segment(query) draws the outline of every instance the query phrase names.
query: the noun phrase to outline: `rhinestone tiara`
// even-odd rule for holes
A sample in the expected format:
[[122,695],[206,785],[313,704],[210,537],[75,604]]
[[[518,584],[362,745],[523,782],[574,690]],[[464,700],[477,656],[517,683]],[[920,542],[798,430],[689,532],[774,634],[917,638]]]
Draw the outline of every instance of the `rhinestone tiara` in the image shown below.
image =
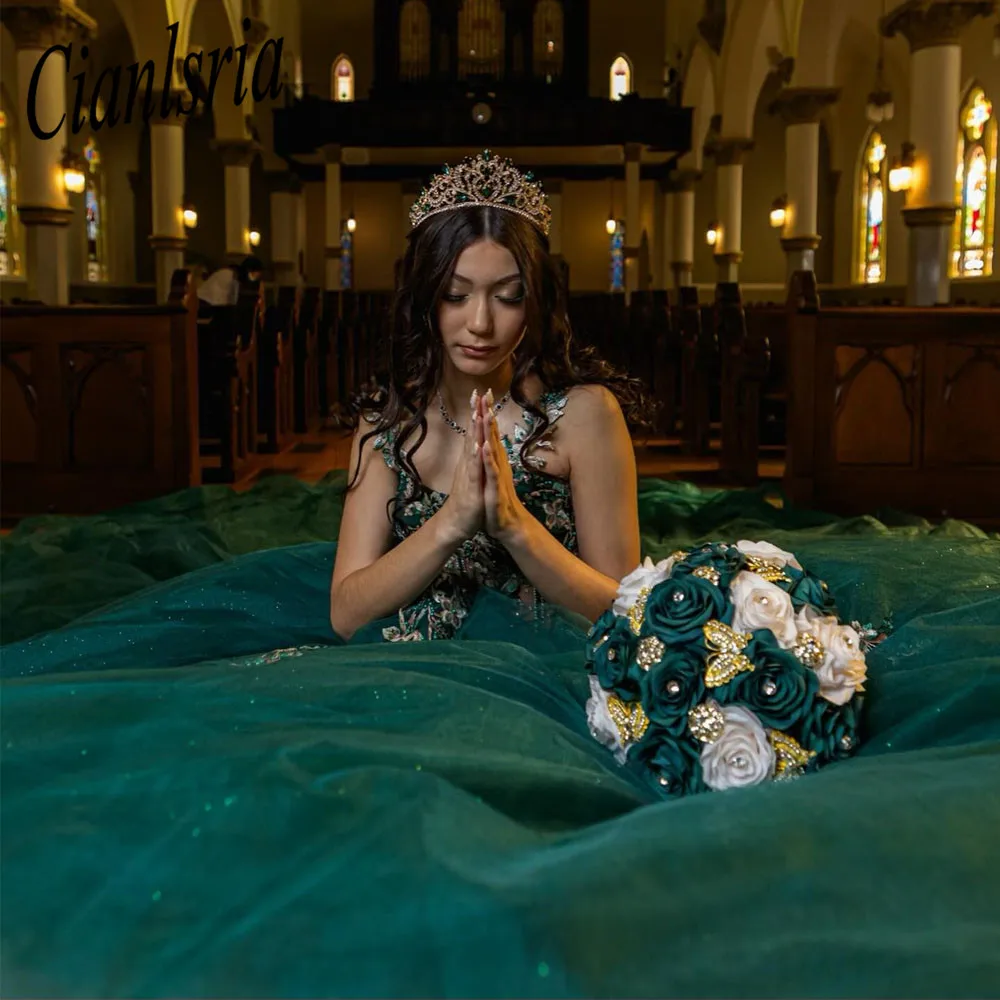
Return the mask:
[[489,149],[474,157],[468,157],[454,167],[446,165],[419,194],[410,212],[411,226],[415,228],[428,218],[446,211],[467,206],[489,206],[513,212],[528,219],[548,237],[552,214],[542,187],[531,172],[523,173],[508,159],[492,154]]

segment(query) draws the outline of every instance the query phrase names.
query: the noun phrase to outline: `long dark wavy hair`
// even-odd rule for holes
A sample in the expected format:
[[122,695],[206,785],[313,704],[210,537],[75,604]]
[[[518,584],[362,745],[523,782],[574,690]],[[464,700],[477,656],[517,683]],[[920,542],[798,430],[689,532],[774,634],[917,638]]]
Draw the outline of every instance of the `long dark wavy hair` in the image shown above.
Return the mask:
[[[567,307],[567,294],[559,269],[550,254],[548,239],[531,221],[513,212],[487,206],[467,206],[431,216],[409,233],[407,250],[399,268],[388,333],[387,369],[352,399],[352,412],[371,425],[360,441],[359,460],[347,489],[356,483],[366,441],[391,428],[398,428],[392,447],[397,468],[406,471],[410,489],[400,503],[406,503],[426,491],[412,459],[427,436],[426,410],[437,388],[443,361],[443,343],[436,319],[459,255],[470,245],[485,238],[509,250],[517,263],[525,289],[526,332],[513,354],[512,400],[536,417],[532,431],[520,446],[522,461],[550,424],[548,416],[524,394],[524,380],[533,371],[548,391],[564,391],[578,385],[603,385],[614,394],[630,424],[647,425],[649,406],[640,381],[616,370],[592,349],[574,343]],[[389,512],[394,519],[399,506],[392,499]],[[404,451],[403,444],[413,436],[413,443]]]

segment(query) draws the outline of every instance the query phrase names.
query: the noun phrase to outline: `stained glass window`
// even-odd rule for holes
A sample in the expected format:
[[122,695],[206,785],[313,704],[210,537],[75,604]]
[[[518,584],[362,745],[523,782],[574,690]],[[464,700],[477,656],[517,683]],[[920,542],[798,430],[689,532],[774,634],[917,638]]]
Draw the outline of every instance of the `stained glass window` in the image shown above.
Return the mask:
[[959,209],[955,219],[952,260],[952,277],[978,277],[992,274],[993,265],[997,143],[997,124],[992,104],[980,86],[973,86],[962,105],[956,176],[956,199]]
[[106,277],[104,187],[100,152],[92,136],[85,145],[83,153],[87,166],[85,194],[85,210],[87,249],[87,280],[93,282],[103,281]]
[[331,77],[331,86],[332,100],[340,102],[353,101],[355,97],[355,77],[353,65],[346,56],[341,56],[334,62]]
[[632,70],[629,60],[623,55],[619,55],[612,64],[610,72],[610,96],[612,100],[620,99],[632,91]]
[[431,46],[430,15],[426,0],[405,0],[400,12],[399,46],[400,50],[400,78],[405,79],[421,79],[429,77]]
[[340,281],[340,288],[345,289],[353,289],[353,235],[344,223],[341,232]]
[[857,242],[858,246],[856,280],[865,284],[884,282],[886,275],[885,239],[885,193],[887,189],[886,169],[886,146],[879,132],[872,130],[865,144],[858,170],[858,187]]
[[0,277],[13,277],[21,275],[21,230],[16,210],[17,198],[17,181],[16,162],[12,122],[8,118],[4,111],[0,108]]
[[609,269],[610,287],[610,292],[620,292],[625,290],[625,262],[624,255],[625,233],[625,226],[623,220],[618,220],[614,231],[610,236],[610,265]]

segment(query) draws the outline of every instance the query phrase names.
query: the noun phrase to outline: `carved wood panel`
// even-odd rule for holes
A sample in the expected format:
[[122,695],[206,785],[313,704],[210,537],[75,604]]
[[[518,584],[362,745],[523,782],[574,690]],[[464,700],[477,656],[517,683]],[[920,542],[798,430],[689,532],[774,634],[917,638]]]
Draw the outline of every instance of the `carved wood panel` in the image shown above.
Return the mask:
[[4,344],[0,359],[0,426],[3,430],[3,462],[32,464],[38,460],[37,409],[37,391],[33,380],[31,349],[29,344]]
[[835,460],[844,464],[913,466],[919,453],[919,384],[920,349],[913,344],[890,347],[841,345],[835,349],[836,375],[833,430]]
[[1000,347],[948,344],[945,357],[945,376],[940,411],[946,445],[944,455],[950,464],[985,464],[1000,465]]
[[67,464],[72,468],[112,468],[118,470],[147,470],[153,467],[153,423],[151,380],[152,367],[147,344],[126,342],[106,343],[91,342],[61,345],[61,367],[67,415],[66,438]]

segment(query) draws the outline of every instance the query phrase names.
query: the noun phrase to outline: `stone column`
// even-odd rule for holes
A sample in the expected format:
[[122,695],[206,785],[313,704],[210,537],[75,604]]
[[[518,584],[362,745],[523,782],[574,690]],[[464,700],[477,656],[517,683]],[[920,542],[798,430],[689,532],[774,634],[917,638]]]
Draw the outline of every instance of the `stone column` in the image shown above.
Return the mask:
[[[840,88],[785,88],[769,106],[770,113],[780,115],[786,127],[785,195],[789,199],[780,241],[786,253],[788,277],[800,270],[814,271],[815,252],[821,242],[817,216],[819,172],[819,122],[824,110],[839,98]],[[782,193],[776,190],[775,197]]]
[[670,274],[669,284],[676,288],[693,284],[695,205],[694,186],[702,177],[701,171],[690,169],[673,170],[667,182],[667,224],[670,228],[667,235],[668,263]]
[[250,167],[261,146],[251,139],[222,139],[214,141],[212,145],[220,154],[224,163],[225,179],[225,202],[226,256],[231,263],[240,263],[251,251],[249,236],[251,217],[251,192]]
[[272,240],[271,255],[277,285],[295,285],[298,271],[299,234],[301,183],[298,177],[289,171],[275,171],[267,174],[270,193],[271,234]]
[[[158,301],[165,302],[169,294],[171,279],[174,269],[183,268],[187,236],[183,221],[183,210],[185,193],[184,146],[184,127],[187,117],[174,115],[164,120],[155,115],[150,120],[152,206],[152,233],[148,240],[155,253],[155,270]],[[186,102],[190,102],[190,95],[173,93],[171,99],[175,101],[180,97]],[[162,96],[157,92],[154,96],[157,108]]]
[[639,250],[641,239],[640,194],[640,173],[641,145],[637,143],[630,143],[625,146],[625,215],[626,243],[624,247],[626,301],[630,300],[631,294],[639,288]]
[[715,157],[717,165],[717,189],[716,193],[717,215],[721,230],[714,254],[718,270],[717,279],[720,283],[737,281],[739,264],[742,260],[742,196],[743,162],[745,155],[753,146],[752,140],[744,138],[720,138],[711,145],[710,150]]
[[39,139],[31,130],[26,109],[33,76],[45,51],[54,44],[68,45],[78,37],[88,38],[96,32],[97,22],[67,0],[51,0],[46,4],[4,3],[0,8],[0,18],[10,31],[17,45],[17,76],[21,102],[18,141],[20,158],[18,215],[25,227],[27,297],[58,305],[69,303],[69,272],[67,232],[72,213],[64,184],[61,161],[70,136],[72,108],[67,109],[67,64],[60,52],[49,56],[42,67],[36,86],[35,109],[38,127],[45,132],[60,129],[51,139]]
[[563,255],[562,245],[563,239],[563,181],[559,179],[545,180],[544,187],[551,212],[551,218],[549,238],[550,250],[551,255],[561,260]]
[[338,290],[341,286],[341,239],[343,220],[341,182],[341,146],[329,145],[323,148],[326,157],[325,196],[326,213],[325,226],[325,286],[327,290]]
[[956,143],[961,95],[961,32],[975,17],[991,15],[995,10],[995,0],[934,0],[918,4],[905,4],[883,17],[880,26],[886,38],[899,33],[907,38],[911,51],[911,116],[909,138],[916,148],[912,187],[907,196],[903,216],[909,231],[907,304],[921,306],[949,302],[952,231],[957,206],[955,193]]

